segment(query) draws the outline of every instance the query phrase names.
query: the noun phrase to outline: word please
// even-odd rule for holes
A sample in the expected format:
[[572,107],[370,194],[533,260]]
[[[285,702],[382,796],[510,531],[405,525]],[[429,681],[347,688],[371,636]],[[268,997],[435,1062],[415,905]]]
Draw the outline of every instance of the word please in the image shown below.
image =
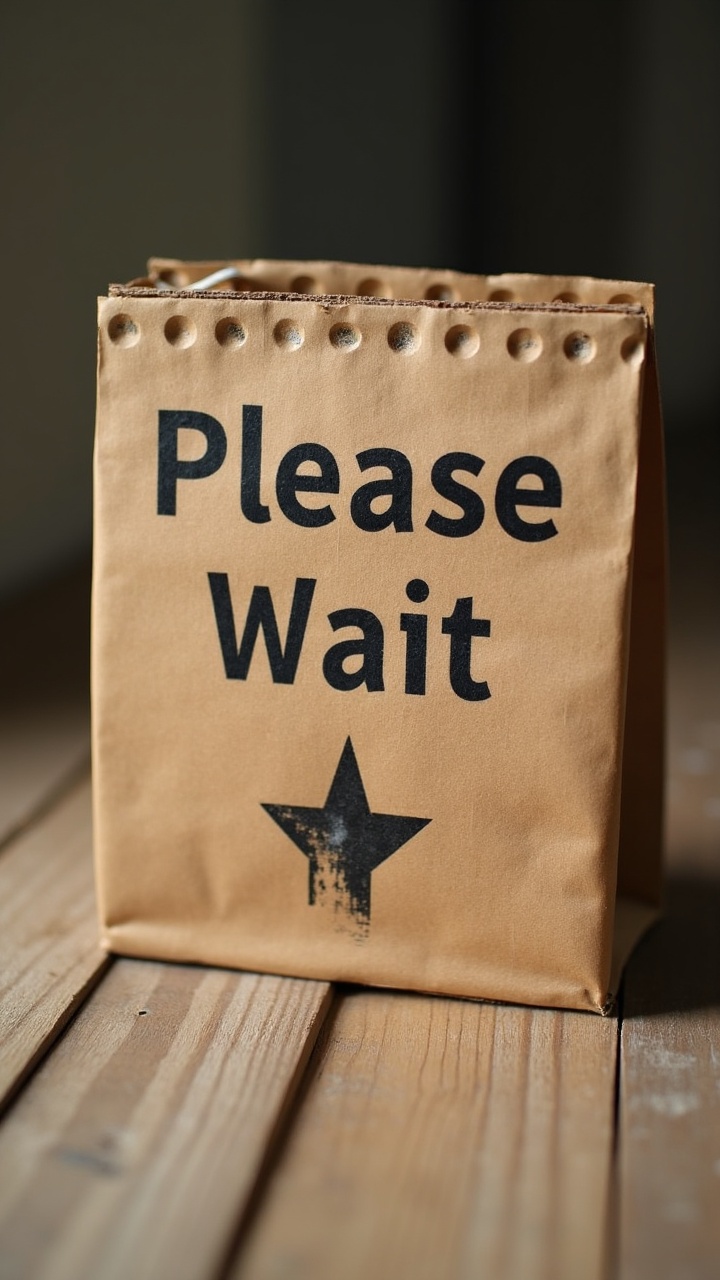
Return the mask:
[[[158,416],[157,514],[176,516],[178,482],[200,481],[218,472],[227,459],[227,435],[219,420],[204,412],[161,409]],[[350,516],[357,529],[372,533],[392,528],[397,533],[413,532],[413,466],[407,455],[395,448],[375,446],[354,455],[360,472],[378,470],[384,474],[356,486],[350,500]],[[558,534],[553,519],[529,520],[519,513],[524,508],[558,509],[562,504],[562,486],[558,471],[547,459],[532,454],[513,459],[503,468],[494,490],[495,517],[506,534],[524,543],[542,542]],[[323,528],[337,518],[333,504],[306,505],[301,494],[339,495],[341,486],[339,464],[330,449],[320,443],[306,442],[292,446],[280,460],[275,478],[275,495],[281,515],[299,527]],[[432,533],[446,537],[463,537],[477,532],[485,519],[485,503],[477,490],[457,477],[478,477],[486,462],[473,452],[455,451],[442,454],[432,465],[430,479],[434,492],[458,511],[456,515],[431,510],[424,523]],[[271,508],[263,499],[262,405],[244,405],[242,413],[242,452],[239,491],[240,509],[246,520],[258,525],[272,520]],[[179,458],[179,432],[189,430],[204,436],[205,452],[196,459]],[[528,478],[536,482],[530,487],[521,483]],[[313,474],[300,470],[310,464]]]

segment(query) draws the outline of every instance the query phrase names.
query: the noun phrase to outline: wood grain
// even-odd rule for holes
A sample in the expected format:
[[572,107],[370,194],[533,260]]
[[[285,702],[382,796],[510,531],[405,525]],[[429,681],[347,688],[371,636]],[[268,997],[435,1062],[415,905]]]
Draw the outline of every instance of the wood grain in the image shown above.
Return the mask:
[[[707,843],[686,867],[677,847],[667,892],[666,917],[650,934],[630,961],[626,975],[622,1037],[619,1143],[620,1279],[625,1280],[714,1280],[720,1273],[720,934],[720,879],[710,873]],[[683,817],[676,813],[677,828]],[[693,826],[701,826],[694,815]]]
[[[581,1014],[499,1007],[378,992],[347,992],[320,1036],[295,1113],[289,1107],[330,998],[326,986],[122,959],[113,963],[63,1036],[59,1035],[108,962],[96,951],[87,784],[68,786],[87,750],[87,577],[82,574],[14,606],[0,631],[5,679],[0,727],[0,1096],[6,1098],[54,1044],[4,1118],[0,1131],[0,1272],[5,1280],[125,1280],[203,1280],[230,1273],[233,1280],[366,1280],[367,1273],[417,1280],[600,1280],[608,1250],[608,1202],[617,1198],[618,1243],[613,1280],[716,1280],[720,1250],[720,763],[719,594],[706,588],[718,575],[686,557],[676,583],[676,610],[690,621],[672,640],[670,875],[667,916],[632,958],[626,980],[620,1081],[617,1186],[612,1181],[612,1119],[617,1024]],[[716,503],[706,543],[718,555]]]
[[626,1019],[623,1028],[620,1160],[620,1280],[716,1280],[720,1269],[720,1008],[701,1011]]
[[247,1240],[232,1269],[232,1280],[359,1280],[369,1275],[462,1280],[484,1276],[499,1280],[593,1280],[603,1274],[612,1150],[617,1027],[614,1021],[581,1014],[485,1005],[435,998],[360,991],[346,996],[313,1058],[313,1079]]
[[0,1132],[0,1272],[5,1280],[44,1277],[48,1280],[113,1280],[130,1276],[135,1280],[201,1280],[216,1275],[228,1250],[259,1168],[298,1080],[329,1002],[329,987],[324,984],[141,961],[118,960],[10,1112]]
[[89,758],[89,569],[84,566],[40,590],[31,592],[3,608],[0,623],[0,668],[3,674],[0,720],[0,846],[12,837],[69,784]]
[[110,961],[99,948],[92,868],[89,782],[82,782],[48,814],[13,841],[0,858],[0,1110],[56,1036]]
[[[720,1273],[720,644],[720,596],[715,588],[720,568],[720,541],[715,484],[718,443],[714,436],[714,456],[695,466],[686,480],[692,482],[693,505],[686,509],[687,526],[676,525],[675,619],[671,647],[669,858],[669,878],[665,917],[633,955],[626,974],[622,1044],[619,1126],[619,1280],[715,1280]],[[712,501],[696,506],[698,483],[712,492]]]

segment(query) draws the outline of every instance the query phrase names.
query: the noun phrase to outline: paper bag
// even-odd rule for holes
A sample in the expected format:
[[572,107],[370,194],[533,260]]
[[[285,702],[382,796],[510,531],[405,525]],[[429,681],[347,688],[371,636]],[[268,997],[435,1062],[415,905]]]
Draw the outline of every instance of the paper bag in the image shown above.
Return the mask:
[[664,520],[661,427],[653,347],[651,286],[581,279],[456,274],[323,263],[155,261],[144,279],[100,298],[94,566],[93,731],[97,880],[104,943],[112,952],[431,992],[602,1011],[610,1007],[624,957],[659,907],[663,769]]

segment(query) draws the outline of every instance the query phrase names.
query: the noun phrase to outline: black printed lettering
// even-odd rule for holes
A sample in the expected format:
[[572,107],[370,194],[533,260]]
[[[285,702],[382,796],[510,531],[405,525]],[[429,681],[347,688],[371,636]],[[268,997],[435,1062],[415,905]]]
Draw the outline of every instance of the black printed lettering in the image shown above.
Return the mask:
[[[558,531],[553,519],[533,523],[525,520],[517,512],[518,506],[553,508],[560,508],[562,504],[562,487],[560,477],[554,466],[542,456],[524,456],[514,460],[505,467],[499,479],[496,490],[495,507],[498,520],[505,531],[515,539],[526,542],[540,542],[555,536]],[[521,488],[518,481],[529,474],[535,476],[542,481],[542,488]]]
[[[158,414],[158,450],[157,511],[159,515],[176,515],[177,492],[177,480],[194,480],[208,477],[220,469],[225,459],[227,450],[227,441],[223,426],[213,417],[203,412],[160,410]],[[185,460],[178,458],[178,437],[181,429],[197,431],[204,436],[206,443],[205,453],[199,459]]]
[[274,606],[269,588],[265,586],[254,586],[249,606],[241,643],[238,650],[234,614],[227,574],[210,572],[208,576],[225,672],[228,679],[247,680],[258,632],[262,629],[273,682],[280,684],[294,684],[317,580],[300,578],[296,580],[285,645],[281,646]]

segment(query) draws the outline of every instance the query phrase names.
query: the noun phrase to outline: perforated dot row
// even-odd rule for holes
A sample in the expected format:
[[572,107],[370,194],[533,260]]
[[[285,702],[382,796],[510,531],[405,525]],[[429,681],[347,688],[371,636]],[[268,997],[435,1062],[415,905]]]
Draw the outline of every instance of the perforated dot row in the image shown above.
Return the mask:
[[[363,297],[393,299],[395,295],[391,285],[380,277],[369,276],[361,278],[353,287],[343,282],[342,290]],[[300,274],[281,284],[276,280],[272,287],[286,289],[292,292],[309,295],[324,295],[329,292],[338,292],[338,285],[328,291],[326,282],[309,274]],[[458,302],[463,300],[463,295],[457,287],[446,281],[437,281],[427,286],[423,298],[433,301]],[[269,288],[268,284],[259,279],[244,277],[238,272],[237,280],[224,281],[222,287],[244,291]],[[496,288],[487,294],[486,301],[503,303],[528,301],[515,291],[505,288]],[[165,271],[161,273],[161,280],[179,290],[191,284],[191,278],[186,271]],[[626,292],[610,295],[605,301],[611,305],[642,305],[639,298]],[[550,299],[554,303],[580,304],[583,300],[578,293],[568,290],[557,294]],[[594,306],[600,304],[603,300],[593,299]],[[483,300],[475,297],[471,300]]]
[[[443,336],[446,351],[455,358],[468,359],[477,355],[481,346],[480,335],[471,324],[460,323],[452,326]],[[528,364],[538,359],[543,352],[543,339],[537,331],[529,328],[518,328],[510,333],[506,341],[507,350],[514,360]],[[408,321],[398,321],[387,330],[387,344],[396,353],[405,357],[416,353],[423,342],[417,326]],[[572,331],[563,340],[563,352],[570,362],[581,365],[590,363],[597,355],[597,343],[591,335],[580,331]],[[164,336],[170,346],[182,349],[191,347],[197,339],[196,325],[186,316],[176,315],[165,321]],[[140,341],[140,326],[128,314],[118,314],[109,321],[107,332],[112,342],[119,347],[133,347]],[[332,325],[328,332],[329,343],[339,352],[352,353],[359,348],[363,340],[361,330],[351,322],[343,321]],[[298,351],[305,343],[304,329],[293,319],[281,319],[273,328],[273,339],[279,349],[289,352]],[[217,343],[224,348],[242,348],[249,337],[243,324],[235,318],[225,317],[216,324],[214,333]],[[632,336],[625,339],[620,350],[621,357],[628,363],[636,363],[643,358],[643,342]]]

